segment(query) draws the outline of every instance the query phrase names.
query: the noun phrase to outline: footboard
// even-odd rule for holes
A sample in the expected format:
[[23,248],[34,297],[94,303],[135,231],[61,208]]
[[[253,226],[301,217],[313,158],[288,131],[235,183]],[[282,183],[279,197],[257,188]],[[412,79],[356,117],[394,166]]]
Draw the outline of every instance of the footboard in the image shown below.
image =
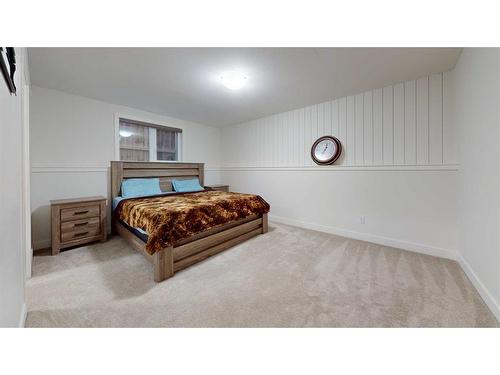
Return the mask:
[[152,255],[146,252],[144,242],[129,231],[119,222],[114,223],[116,231],[130,243],[134,248],[142,253],[154,265],[154,281],[160,282],[173,276],[175,272],[179,271],[214,255],[249,239],[257,235],[268,231],[268,221],[267,214],[261,215],[254,215],[241,220],[224,225],[201,233],[179,242]]
[[200,239],[173,248],[174,273],[211,256],[225,250],[259,234],[267,232],[267,214],[239,224],[212,234]]

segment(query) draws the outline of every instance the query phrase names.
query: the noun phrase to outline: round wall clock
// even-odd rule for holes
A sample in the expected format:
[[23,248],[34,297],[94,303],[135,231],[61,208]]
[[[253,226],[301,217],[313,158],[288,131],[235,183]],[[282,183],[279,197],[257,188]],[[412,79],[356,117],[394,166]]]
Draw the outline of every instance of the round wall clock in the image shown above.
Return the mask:
[[332,136],[323,136],[316,140],[312,146],[311,151],[311,156],[314,161],[319,165],[328,165],[332,164],[340,157],[342,150],[342,146],[340,141],[336,137]]

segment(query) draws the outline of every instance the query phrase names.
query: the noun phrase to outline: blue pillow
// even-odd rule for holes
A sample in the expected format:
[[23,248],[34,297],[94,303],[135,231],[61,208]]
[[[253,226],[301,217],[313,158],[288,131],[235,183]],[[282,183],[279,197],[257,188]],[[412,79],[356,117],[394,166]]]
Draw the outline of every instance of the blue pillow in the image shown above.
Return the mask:
[[162,193],[160,187],[159,178],[131,178],[123,181],[121,187],[122,197],[127,198],[160,194]]
[[172,181],[172,185],[175,191],[178,192],[194,192],[201,191],[205,190],[201,186],[198,179],[190,179],[188,180],[174,180]]

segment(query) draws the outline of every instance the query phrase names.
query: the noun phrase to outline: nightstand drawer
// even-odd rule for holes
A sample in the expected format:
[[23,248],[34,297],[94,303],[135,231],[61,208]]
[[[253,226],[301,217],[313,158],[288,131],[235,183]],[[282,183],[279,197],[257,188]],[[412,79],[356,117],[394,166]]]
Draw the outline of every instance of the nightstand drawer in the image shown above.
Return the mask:
[[99,235],[100,233],[100,227],[98,226],[96,227],[91,227],[87,228],[77,229],[76,230],[64,233],[65,232],[61,233],[61,241],[62,243],[75,240],[82,239],[89,237],[93,237]]
[[99,205],[77,207],[71,208],[65,208],[61,209],[61,221],[63,222],[70,221],[87,218],[96,217],[100,217],[100,209]]
[[93,217],[91,218],[78,220],[61,223],[61,232],[64,233],[75,231],[82,231],[97,228],[100,226],[100,221],[99,217]]

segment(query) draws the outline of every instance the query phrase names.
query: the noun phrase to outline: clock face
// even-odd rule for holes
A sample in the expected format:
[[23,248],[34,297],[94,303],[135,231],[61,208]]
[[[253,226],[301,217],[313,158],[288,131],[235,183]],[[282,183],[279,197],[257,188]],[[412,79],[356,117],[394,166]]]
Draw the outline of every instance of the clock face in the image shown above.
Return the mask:
[[316,146],[314,153],[316,158],[317,159],[324,162],[332,158],[335,153],[336,153],[337,147],[336,143],[333,141],[329,139],[325,139],[325,140],[320,141]]
[[325,136],[318,139],[313,145],[311,151],[311,155],[314,161],[318,164],[331,164],[337,160],[340,155],[341,151],[341,145],[340,141],[336,138],[332,136]]

